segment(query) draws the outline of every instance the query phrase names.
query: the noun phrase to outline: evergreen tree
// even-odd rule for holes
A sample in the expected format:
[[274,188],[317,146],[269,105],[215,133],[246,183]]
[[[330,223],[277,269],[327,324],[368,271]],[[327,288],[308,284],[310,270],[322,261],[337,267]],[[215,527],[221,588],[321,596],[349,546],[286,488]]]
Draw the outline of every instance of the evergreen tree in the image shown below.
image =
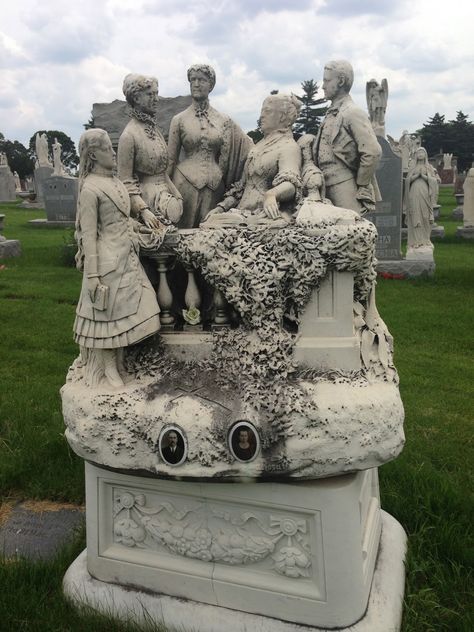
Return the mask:
[[0,152],[4,152],[7,157],[9,166],[12,172],[17,172],[20,178],[24,178],[32,173],[34,169],[34,162],[25,146],[18,141],[5,140],[3,134],[0,133]]
[[35,156],[36,138],[37,133],[41,134],[46,133],[50,152],[52,155],[52,145],[54,141],[56,137],[58,141],[62,146],[61,155],[62,164],[67,168],[74,171],[79,163],[79,158],[77,154],[75,145],[71,138],[62,131],[52,130],[47,131],[45,130],[39,130],[34,133],[29,142],[30,155]]
[[317,134],[319,129],[322,117],[326,114],[327,106],[321,105],[326,102],[324,98],[316,98],[319,89],[317,84],[313,79],[302,81],[303,96],[299,97],[303,104],[298,118],[294,126],[294,136],[297,139],[305,133]]
[[463,171],[471,167],[474,159],[474,125],[469,119],[468,115],[465,115],[461,110],[457,112],[456,119],[448,121],[449,137],[450,142],[448,151],[457,157],[457,162],[458,170]]
[[430,157],[438,153],[447,152],[451,150],[447,149],[450,147],[449,136],[449,127],[445,120],[445,116],[440,114],[437,112],[423,126],[418,132],[421,138],[421,143]]

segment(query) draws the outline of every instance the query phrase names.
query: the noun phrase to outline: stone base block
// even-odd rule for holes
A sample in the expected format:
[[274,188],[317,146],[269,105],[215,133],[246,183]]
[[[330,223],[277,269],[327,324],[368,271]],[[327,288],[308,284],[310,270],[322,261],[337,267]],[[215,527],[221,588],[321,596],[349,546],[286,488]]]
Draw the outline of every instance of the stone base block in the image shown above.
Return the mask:
[[[242,611],[238,612],[224,607],[158,594],[154,594],[130,587],[94,579],[87,570],[87,550],[72,563],[65,576],[63,585],[66,596],[79,607],[86,606],[124,621],[132,621],[143,624],[156,623],[175,629],[197,632],[247,632],[251,631],[268,632],[328,632],[328,628],[321,627],[315,619],[308,627]],[[396,632],[400,631],[404,585],[404,560],[406,544],[406,536],[400,524],[388,514],[382,511],[382,534],[367,608],[362,618],[351,627],[339,628],[351,632]]]
[[295,484],[281,483],[192,483],[134,476],[108,471],[86,463],[87,533],[87,569],[94,579],[152,592],[306,625],[332,628],[354,625],[366,612],[379,544],[382,524],[379,500],[377,469],[326,479]]
[[69,228],[75,226],[75,221],[49,221],[43,218],[38,219],[31,220],[27,223],[31,226],[37,228]]
[[461,226],[457,228],[456,233],[456,237],[460,237],[464,239],[474,239],[474,226],[468,227]]
[[0,239],[0,259],[7,258],[17,257],[21,255],[21,245],[19,240],[7,240],[1,241]]
[[396,260],[394,261],[378,261],[377,266],[377,272],[382,275],[393,275],[394,277],[413,278],[423,276],[433,276],[435,271],[435,261],[413,260]]
[[[444,226],[440,225],[434,224],[431,229],[430,238],[433,239],[437,239],[444,238],[445,236],[445,230]],[[402,235],[402,240],[406,241],[407,239],[408,229],[406,228],[402,228],[401,237]]]
[[463,206],[459,206],[453,210],[451,217],[456,220],[458,221],[462,221],[464,216],[463,210]]

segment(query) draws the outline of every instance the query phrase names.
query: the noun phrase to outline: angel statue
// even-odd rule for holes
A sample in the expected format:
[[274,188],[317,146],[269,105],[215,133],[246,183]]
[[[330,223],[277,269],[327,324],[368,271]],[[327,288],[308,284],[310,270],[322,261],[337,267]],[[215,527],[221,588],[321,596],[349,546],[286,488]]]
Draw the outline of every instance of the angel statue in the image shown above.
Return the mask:
[[375,79],[372,79],[366,83],[366,94],[369,117],[373,128],[377,135],[385,137],[385,114],[388,98],[388,84],[387,79],[383,78],[380,85]]

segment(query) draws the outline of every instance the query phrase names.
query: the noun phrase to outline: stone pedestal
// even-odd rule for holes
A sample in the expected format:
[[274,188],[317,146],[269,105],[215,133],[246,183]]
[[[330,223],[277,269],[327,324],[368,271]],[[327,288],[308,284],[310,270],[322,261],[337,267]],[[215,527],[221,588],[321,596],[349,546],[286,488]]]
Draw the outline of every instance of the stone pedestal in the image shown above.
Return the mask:
[[8,165],[0,165],[0,202],[10,202],[16,200],[16,189],[15,180],[13,175]]
[[21,245],[19,240],[6,239],[1,233],[3,231],[4,225],[5,215],[0,213],[0,259],[15,257],[21,255]]
[[474,239],[474,168],[471,168],[467,174],[463,185],[464,191],[463,225],[463,226],[457,228],[456,236],[466,239]]
[[48,166],[40,167],[35,169],[34,176],[35,188],[37,197],[37,201],[41,203],[44,202],[44,184],[47,179],[52,176],[53,172],[53,168]]
[[78,192],[78,179],[67,176],[56,176],[54,175],[45,181],[43,187],[45,209],[48,223],[56,223],[68,224],[72,226],[75,224],[76,213]]
[[[381,631],[381,627],[364,627],[364,620],[375,615],[377,599],[385,589],[384,608],[378,611],[379,620],[391,625],[383,630],[399,630],[403,584],[404,534],[397,522],[380,511],[377,469],[323,480],[296,484],[269,483],[251,484],[187,483],[125,475],[86,464],[87,506],[87,572],[84,566],[84,554],[74,562],[64,579],[65,593],[77,603],[86,603],[123,617],[121,597],[126,593],[127,613],[168,625],[182,624],[200,632],[227,630],[279,630],[287,632],[303,629],[346,627],[359,623],[362,627],[350,629]],[[178,611],[185,604],[189,619],[176,618],[175,605]],[[150,608],[141,608],[143,592],[147,592]],[[200,615],[196,621],[193,614],[196,610]],[[378,554],[378,570],[374,579]]]
[[456,201],[458,206],[453,210],[452,214],[452,218],[456,220],[462,221],[464,212],[463,210],[464,200],[464,193],[457,193],[459,194],[455,194]]

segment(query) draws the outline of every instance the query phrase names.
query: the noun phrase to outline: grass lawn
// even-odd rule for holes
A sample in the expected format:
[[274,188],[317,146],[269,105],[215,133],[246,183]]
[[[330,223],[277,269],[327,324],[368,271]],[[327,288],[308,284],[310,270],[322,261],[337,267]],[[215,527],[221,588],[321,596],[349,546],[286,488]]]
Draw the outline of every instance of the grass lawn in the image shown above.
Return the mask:
[[[382,506],[402,523],[409,537],[403,632],[470,632],[474,631],[473,593],[473,492],[474,326],[474,244],[454,238],[457,223],[450,216],[456,202],[451,189],[443,188],[440,194],[441,218],[447,237],[435,245],[436,273],[435,278],[404,281],[380,279],[377,290],[378,308],[395,338],[396,364],[400,374],[400,388],[406,412],[406,446],[400,458],[380,469]],[[0,374],[0,501],[5,505],[23,499],[44,499],[82,503],[84,499],[83,464],[64,440],[59,393],[68,368],[78,352],[71,335],[81,276],[74,268],[64,266],[63,255],[66,231],[59,229],[30,228],[27,220],[45,216],[44,212],[3,204],[0,209],[6,216],[4,236],[21,240],[23,254],[21,258],[5,260],[0,271],[0,320],[2,328]],[[62,597],[61,583],[65,570],[86,543],[82,535],[50,562],[0,562],[0,630],[7,632],[131,631],[135,629],[89,613],[77,614]]]

